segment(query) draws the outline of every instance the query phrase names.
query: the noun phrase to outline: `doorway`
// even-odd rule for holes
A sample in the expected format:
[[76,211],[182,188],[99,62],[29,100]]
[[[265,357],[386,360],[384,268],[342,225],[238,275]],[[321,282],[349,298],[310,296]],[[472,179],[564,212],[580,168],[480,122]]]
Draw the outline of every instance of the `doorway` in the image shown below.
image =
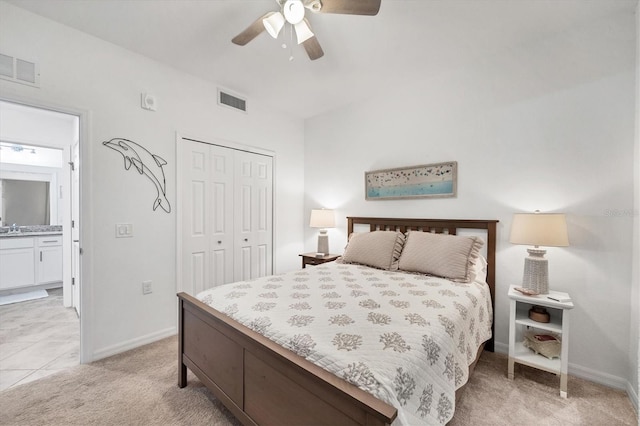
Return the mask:
[[[34,176],[41,174],[54,177],[49,179],[46,223],[31,224],[14,221],[21,234],[12,236],[13,241],[33,241],[34,265],[34,283],[24,283],[6,289],[5,293],[16,294],[32,290],[46,291],[44,297],[0,306],[3,320],[1,326],[5,331],[17,326],[22,330],[32,329],[33,333],[17,333],[13,341],[4,340],[0,345],[3,360],[0,390],[37,379],[80,363],[81,354],[80,319],[80,224],[79,192],[80,186],[80,128],[82,115],[51,108],[26,104],[19,101],[0,100],[0,140],[7,151],[23,151],[32,154],[31,164],[14,163],[10,165],[2,164],[7,156],[0,156],[0,171],[10,168],[13,175]],[[60,168],[45,167],[35,159],[39,151],[57,152],[61,159]],[[59,256],[61,266],[52,260],[54,255]],[[51,247],[41,247],[37,244],[51,244]],[[58,241],[61,246],[55,246],[54,240]],[[0,265],[3,269],[11,265]]]

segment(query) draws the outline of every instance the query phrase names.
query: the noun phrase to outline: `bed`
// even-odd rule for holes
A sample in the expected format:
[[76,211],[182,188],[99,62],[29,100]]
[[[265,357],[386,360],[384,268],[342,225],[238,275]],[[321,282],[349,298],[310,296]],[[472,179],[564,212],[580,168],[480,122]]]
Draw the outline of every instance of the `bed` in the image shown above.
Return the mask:
[[[493,350],[493,311],[495,280],[496,220],[405,219],[348,217],[348,235],[359,236],[349,241],[342,260],[280,275],[221,286],[194,296],[179,292],[179,387],[187,386],[187,369],[191,370],[242,423],[248,425],[390,425],[415,423],[430,424],[446,423],[453,415],[455,400],[483,349]],[[421,273],[422,263],[408,256],[422,239],[470,232],[482,231],[486,252],[477,255],[476,268],[465,271],[473,278],[468,284],[458,277],[444,279]],[[383,236],[390,242],[390,234],[407,235],[398,250],[398,241],[374,245],[393,247],[399,255],[382,268],[358,261],[363,252],[355,251],[356,244],[372,246],[366,238]],[[426,336],[425,327],[442,329],[451,339]],[[307,327],[314,322],[325,327],[308,334]],[[398,333],[389,324],[409,324]],[[481,321],[469,312],[479,305]],[[414,376],[414,370],[428,371],[429,377]],[[453,315],[437,310],[451,304]],[[475,237],[457,237],[456,242],[479,239]],[[378,345],[381,356],[368,351]],[[406,358],[411,353],[419,353],[418,359]],[[392,373],[387,378],[382,371],[385,367]],[[427,364],[442,369],[431,371]],[[316,308],[311,300],[319,300]],[[481,271],[485,276],[475,279]]]

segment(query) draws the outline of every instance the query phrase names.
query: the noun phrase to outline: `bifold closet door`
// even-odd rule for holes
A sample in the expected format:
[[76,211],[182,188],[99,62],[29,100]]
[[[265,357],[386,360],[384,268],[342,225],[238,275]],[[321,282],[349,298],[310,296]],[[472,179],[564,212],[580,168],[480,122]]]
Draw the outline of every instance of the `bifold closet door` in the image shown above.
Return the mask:
[[184,291],[194,294],[206,289],[226,283],[254,278],[272,274],[272,217],[273,199],[272,157],[184,139],[182,143],[182,252],[182,287]]
[[272,274],[272,224],[273,206],[272,157],[241,151],[235,151],[235,176],[234,229],[235,239],[234,262],[234,277],[236,281],[247,280]]
[[233,236],[234,170],[233,150],[217,146],[186,140],[182,140],[183,173],[182,192],[183,196],[182,231],[182,252],[183,290],[193,294],[215,286],[234,281],[233,258],[234,240]]

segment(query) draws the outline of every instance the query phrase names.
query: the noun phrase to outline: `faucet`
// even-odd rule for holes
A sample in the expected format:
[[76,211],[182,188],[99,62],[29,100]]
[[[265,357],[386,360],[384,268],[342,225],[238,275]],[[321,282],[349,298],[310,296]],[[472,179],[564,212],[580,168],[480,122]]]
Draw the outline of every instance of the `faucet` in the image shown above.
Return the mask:
[[13,223],[10,228],[9,233],[19,233],[20,231],[19,227],[15,224],[17,223]]

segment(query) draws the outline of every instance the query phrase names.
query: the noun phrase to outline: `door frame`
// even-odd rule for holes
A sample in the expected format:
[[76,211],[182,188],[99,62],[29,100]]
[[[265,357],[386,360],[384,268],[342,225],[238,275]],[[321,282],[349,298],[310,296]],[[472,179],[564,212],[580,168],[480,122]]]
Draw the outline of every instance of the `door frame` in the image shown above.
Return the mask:
[[190,140],[196,142],[268,156],[272,158],[272,257],[272,273],[276,274],[275,267],[276,226],[275,214],[276,196],[276,153],[270,150],[213,137],[198,137],[178,132],[176,132],[175,146],[176,162],[176,268],[176,291],[182,291],[183,287],[182,282],[183,274],[182,253],[183,255],[182,236],[183,215],[182,208],[183,196],[181,188],[181,183],[184,177],[182,149],[180,144],[183,139]]
[[[79,319],[80,333],[80,348],[79,361],[81,365],[92,361],[92,342],[91,338],[92,320],[90,313],[93,296],[92,280],[93,272],[91,257],[91,231],[92,219],[90,199],[91,187],[90,161],[91,157],[90,128],[91,114],[89,110],[83,109],[22,96],[1,94],[0,100],[11,103],[77,116],[79,120],[79,149],[80,163],[79,167],[80,173],[79,179],[80,193],[80,234],[79,238],[83,254],[80,257],[80,306],[82,314]],[[64,280],[71,276],[70,219],[70,214],[64,219],[63,230],[63,256],[64,260],[63,269]],[[69,234],[65,233],[65,228],[69,230]]]
[[[79,220],[77,231],[74,232],[75,226],[68,221],[67,226],[68,224],[71,234],[67,240],[70,245],[69,253],[70,265],[69,278],[71,304],[75,309],[78,316],[81,316],[80,294],[81,280],[80,255],[82,246],[80,241],[81,221]],[[66,178],[70,186],[68,193],[69,203],[65,203],[65,207],[69,212],[67,217],[73,219],[75,212],[80,218],[80,172],[81,168],[80,163],[80,140],[78,143],[72,145],[67,149],[65,149],[65,157],[72,166],[65,169],[67,175]],[[75,173],[76,162],[78,168],[77,172],[78,186],[78,193],[75,192]],[[73,281],[76,277],[79,279],[77,284]],[[78,253],[76,253],[76,242],[78,247]]]

